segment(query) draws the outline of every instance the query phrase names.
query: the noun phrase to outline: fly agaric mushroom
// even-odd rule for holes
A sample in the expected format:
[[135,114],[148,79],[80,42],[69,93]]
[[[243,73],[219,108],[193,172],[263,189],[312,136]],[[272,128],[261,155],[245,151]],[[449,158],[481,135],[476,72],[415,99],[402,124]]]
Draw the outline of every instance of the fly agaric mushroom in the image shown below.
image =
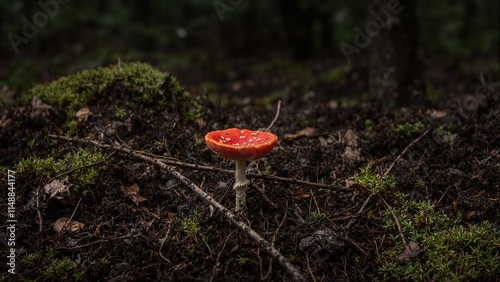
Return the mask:
[[229,129],[213,131],[206,134],[205,140],[209,148],[223,158],[236,161],[235,183],[233,187],[236,192],[236,202],[235,211],[239,211],[246,206],[246,189],[249,183],[246,177],[246,161],[259,159],[267,155],[274,147],[278,141],[278,137],[270,132],[254,131],[246,129],[231,128]]

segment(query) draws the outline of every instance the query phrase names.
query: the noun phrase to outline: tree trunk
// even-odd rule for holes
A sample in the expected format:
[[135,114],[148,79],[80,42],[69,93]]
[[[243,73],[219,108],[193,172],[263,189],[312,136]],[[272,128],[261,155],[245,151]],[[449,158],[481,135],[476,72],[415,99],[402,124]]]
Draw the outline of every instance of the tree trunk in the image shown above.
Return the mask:
[[[364,29],[371,38],[370,47],[370,66],[369,75],[371,96],[381,100],[384,109],[422,103],[425,96],[421,74],[420,62],[417,57],[417,50],[418,44],[414,1],[380,0],[369,0],[369,20]],[[377,33],[377,23],[379,32]]]
[[282,15],[284,20],[284,24],[288,45],[293,47],[293,59],[300,61],[310,59],[312,54],[312,36],[313,20],[311,9],[307,0],[281,0],[280,2]]

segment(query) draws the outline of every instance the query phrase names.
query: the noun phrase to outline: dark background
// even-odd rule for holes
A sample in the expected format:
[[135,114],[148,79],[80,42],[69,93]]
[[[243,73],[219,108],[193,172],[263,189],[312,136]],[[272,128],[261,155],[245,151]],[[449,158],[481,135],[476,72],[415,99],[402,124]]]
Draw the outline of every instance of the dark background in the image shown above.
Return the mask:
[[[367,79],[366,70],[369,65],[368,47],[353,55],[349,64],[338,45],[343,42],[353,45],[354,27],[363,28],[368,21],[369,1],[300,1],[203,1],[199,0],[181,1],[106,1],[92,0],[61,3],[45,25],[38,28],[27,42],[17,45],[20,52],[16,53],[9,38],[14,34],[23,36],[24,17],[33,24],[35,14],[44,10],[39,3],[55,3],[55,1],[1,1],[0,14],[2,19],[0,49],[0,83],[3,103],[10,101],[40,82],[47,82],[82,69],[108,65],[119,61],[144,61],[176,75],[191,93],[198,96],[205,88],[214,95],[235,94],[219,85],[245,77],[251,77],[261,73],[272,76],[271,65],[290,74],[313,68],[314,64],[328,62],[328,66],[301,78],[306,81],[316,76],[333,71],[331,80],[323,80],[327,84],[339,83],[336,77],[359,71],[361,83]],[[499,1],[448,0],[444,1],[419,0],[415,2],[417,30],[414,36],[418,40],[417,55],[423,66],[427,95],[433,96],[462,94],[472,91],[480,72],[497,75],[499,71]],[[269,87],[247,93],[247,95],[270,95],[280,87]],[[347,87],[339,96],[352,95],[360,89]],[[218,14],[215,5],[222,9],[226,5],[232,9],[223,12],[223,21]],[[470,81],[471,88],[456,86],[464,82],[464,77]],[[368,87],[363,87],[361,92],[367,92]],[[402,6],[407,0],[401,0]]]
[[[279,0],[275,1],[219,0],[216,5],[235,5],[220,18],[212,1],[75,1],[55,5],[55,0],[36,1],[0,1],[1,32],[0,49],[0,107],[0,135],[0,171],[16,170],[18,277],[33,280],[131,281],[135,280],[230,281],[287,280],[284,271],[251,240],[232,226],[166,172],[122,154],[109,154],[105,163],[97,161],[109,153],[82,144],[54,140],[51,134],[97,140],[103,144],[120,144],[146,154],[214,168],[210,171],[173,167],[227,207],[233,208],[232,175],[222,174],[217,168],[234,169],[234,162],[223,160],[207,148],[203,137],[209,131],[230,127],[263,129],[270,125],[280,140],[270,156],[250,164],[248,170],[257,173],[343,187],[339,191],[269,180],[252,179],[245,222],[268,239],[303,272],[319,280],[439,280],[454,279],[488,281],[498,279],[499,268],[494,268],[500,215],[499,162],[499,0],[401,0],[402,13],[394,17],[394,28],[385,28],[347,61],[339,45],[356,45],[356,29],[364,30],[372,15],[393,0],[335,1]],[[47,83],[84,69],[107,65],[142,60],[164,71],[172,72],[194,97],[206,92],[213,101],[220,101],[223,109],[202,98],[188,99],[170,75],[152,97],[139,88],[159,74],[147,65],[128,69],[126,76],[99,76],[97,71],[74,77],[75,84],[67,80],[31,90],[36,83]],[[40,189],[54,179],[67,181],[74,197],[68,205],[53,204]],[[77,233],[54,233],[52,224],[62,217],[70,217],[87,225]],[[421,89],[425,99],[408,100],[417,107],[399,107],[399,100],[390,101],[391,95]],[[398,255],[414,256],[403,248],[403,233],[426,252],[402,264]],[[14,101],[31,91],[43,99]],[[376,91],[388,99],[387,103],[371,103]],[[44,26],[29,30],[35,21],[45,21]],[[22,40],[16,53],[10,40]],[[398,229],[392,218],[400,218],[404,230]],[[379,106],[398,105],[385,113]],[[479,223],[489,226],[487,232],[477,228]],[[43,4],[52,4],[52,10],[44,12]],[[61,103],[41,97],[61,97]],[[136,186],[136,194],[125,192]]]

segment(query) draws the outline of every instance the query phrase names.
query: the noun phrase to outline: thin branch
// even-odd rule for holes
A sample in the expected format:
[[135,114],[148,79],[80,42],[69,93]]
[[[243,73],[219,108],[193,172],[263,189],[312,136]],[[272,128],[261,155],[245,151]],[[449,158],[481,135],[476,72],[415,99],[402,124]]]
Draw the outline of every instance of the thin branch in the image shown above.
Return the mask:
[[[245,177],[250,178],[261,179],[294,184],[314,187],[331,190],[351,192],[353,190],[342,186],[337,186],[318,183],[311,182],[290,178],[276,176],[259,174],[247,173]],[[187,163],[168,159],[163,159],[160,161],[168,165],[186,168],[189,168],[197,170],[210,171],[222,173],[235,176],[235,171],[231,170],[213,167]]]
[[431,128],[429,128],[417,138],[410,143],[398,156],[392,163],[382,176],[387,176],[390,172],[394,166],[407,152],[410,148],[414,146],[414,144],[418,142],[430,132]]
[[64,175],[69,174],[78,170],[90,167],[104,162],[108,160],[111,156],[115,154],[115,152],[112,152],[108,155],[102,160],[85,165],[80,166],[67,171],[65,171],[53,177],[46,182],[46,185],[55,179],[56,179]]
[[307,252],[306,256],[306,260],[308,272],[309,272],[313,282],[316,282],[316,279],[312,270],[310,266],[309,258],[309,254]]
[[[431,128],[429,128],[418,137],[409,144],[407,146],[396,158],[391,164],[389,167],[383,174],[384,177],[388,175],[398,161],[406,154],[408,150],[412,147],[425,136],[430,132]],[[345,228],[346,232],[351,228],[356,221],[359,216],[363,214],[366,208],[371,200],[375,194],[375,191],[368,196],[361,207],[356,214],[354,218],[352,218]],[[347,237],[347,232],[346,234]]]
[[74,216],[75,215],[78,208],[82,199],[83,198],[79,198],[79,199],[70,217],[64,224],[61,229],[55,236],[56,237],[61,235],[65,230],[68,226],[70,226],[72,220]]
[[[208,171],[217,172],[234,176],[235,172],[236,171],[232,170],[200,165],[182,162],[169,157],[162,156],[149,153],[142,151],[130,150],[138,154],[145,155],[156,159],[166,164],[166,165],[187,168],[204,171]],[[341,186],[330,185],[318,183],[311,182],[290,178],[268,175],[248,173],[246,175],[247,178],[251,178],[275,181],[307,186],[330,190],[339,191],[351,192],[352,189]],[[58,138],[64,136],[48,135],[52,138],[75,142],[77,139],[70,138],[68,139]],[[108,149],[113,148],[113,146],[104,144],[100,144],[100,148]],[[92,143],[79,142],[86,144],[90,144]]]
[[274,203],[266,196],[265,192],[261,188],[254,184],[252,184],[249,186],[257,190],[262,196],[267,203],[273,207],[273,208],[278,209],[278,206]]
[[204,201],[215,208],[218,212],[224,216],[234,225],[244,232],[249,237],[255,241],[259,247],[270,255],[285,269],[290,273],[292,280],[297,281],[304,281],[305,279],[295,266],[265,239],[245,223],[239,220],[235,214],[225,207],[203,190],[185,176],[161,161],[157,159],[145,156],[127,148],[121,148],[109,145],[105,145],[94,141],[77,139],[63,136],[49,135],[50,138],[91,145],[109,150],[114,150],[134,158],[154,165],[163,169],[183,183],[195,194]]
[[[349,222],[346,226],[345,229],[347,231],[353,226],[357,219],[358,218],[363,214],[366,208],[366,207],[371,200],[375,194],[373,191],[366,199],[359,210],[358,211],[355,215]],[[347,232],[346,235],[347,237]]]
[[279,116],[280,112],[281,104],[281,100],[279,100],[277,106],[277,108],[275,116],[271,123],[265,130],[266,132],[270,130],[277,120]]
[[395,222],[399,233],[403,243],[406,251],[410,251],[410,249],[403,233],[402,230],[401,226],[397,217],[390,206],[388,204],[385,200],[384,198],[381,198],[384,204],[391,214]]
[[161,258],[163,258],[166,262],[171,263],[171,261],[163,255],[161,251],[162,251],[163,246],[170,233],[171,229],[170,225],[169,227],[165,235],[165,236],[162,241],[158,252]]
[[[276,238],[287,217],[288,213],[288,202],[286,203],[285,212],[283,218],[276,229],[273,235],[271,242],[272,246],[276,245],[275,244]],[[263,278],[261,275],[261,279],[264,280],[265,280],[271,275],[272,269],[273,260],[271,258],[269,261],[269,267],[267,272],[265,276]]]
[[68,247],[63,247],[57,246],[56,249],[70,250],[74,250],[83,248],[88,247],[92,245],[109,242],[109,241],[118,240],[130,239],[139,237],[141,235],[135,235],[133,236],[121,236],[107,239],[103,239],[91,242],[83,245]]
[[217,266],[219,262],[220,257],[228,241],[232,235],[236,230],[232,230],[226,238],[222,246],[220,251],[219,251],[215,261],[214,266],[212,270],[212,275],[210,278],[209,282],[210,282],[214,281],[216,274]]
[[43,219],[41,215],[40,206],[40,198],[39,200],[40,195],[40,191],[42,188],[40,187],[36,189],[36,201],[37,215],[39,222],[39,232],[42,232],[43,228]]

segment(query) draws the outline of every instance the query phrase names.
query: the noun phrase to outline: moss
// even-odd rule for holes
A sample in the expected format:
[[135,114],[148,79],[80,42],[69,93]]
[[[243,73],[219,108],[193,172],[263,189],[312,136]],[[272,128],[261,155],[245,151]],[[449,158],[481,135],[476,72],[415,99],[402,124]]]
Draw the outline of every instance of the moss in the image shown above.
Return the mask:
[[56,167],[56,162],[53,157],[43,158],[33,157],[21,160],[16,166],[17,171],[22,174],[26,173],[33,174],[37,176],[42,176],[48,178],[53,175],[55,171],[59,171],[61,167]]
[[72,277],[68,275],[75,271],[77,266],[75,262],[70,259],[66,257],[64,257],[60,259],[55,259],[50,262],[49,266],[45,269],[43,273],[46,278],[63,278],[67,279]]
[[89,150],[81,148],[76,151],[77,152],[67,153],[61,160],[56,160],[51,156],[46,158],[32,157],[22,160],[16,165],[16,169],[19,173],[27,175],[33,175],[37,177],[44,177],[46,180],[59,174],[67,171],[74,170],[69,175],[74,188],[77,192],[81,189],[85,192],[87,188],[96,183],[99,176],[99,167],[90,165],[105,160],[105,155],[99,150]]
[[396,128],[395,129],[396,132],[405,136],[409,137],[413,135],[421,132],[425,127],[423,123],[419,121],[418,121],[414,123],[405,122],[407,123],[402,124],[398,124]]
[[[436,211],[432,203],[428,201],[418,202],[411,199],[407,194],[398,194],[400,205],[391,211],[396,215],[403,232],[409,241],[418,243],[426,251],[421,255],[403,263],[396,259],[404,250],[401,238],[392,234],[388,236],[392,246],[382,252],[377,261],[377,272],[371,280],[396,281],[471,281],[484,280],[488,281],[500,274],[500,266],[498,262],[500,242],[500,232],[491,224],[485,221],[475,225],[462,226],[460,214],[455,218],[451,218]],[[397,229],[391,212],[387,209],[382,217],[384,227],[388,230],[397,234]]]
[[81,72],[71,75],[62,77],[48,84],[39,84],[32,88],[28,96],[28,100],[35,96],[42,99],[47,104],[66,107],[74,111],[87,106],[95,99],[104,95],[111,95],[117,93],[122,93],[127,96],[141,99],[145,103],[154,103],[161,106],[166,106],[172,101],[181,102],[185,102],[189,95],[181,86],[175,77],[160,71],[145,63],[136,62],[132,63],[125,63],[81,71]]
[[[39,277],[43,276],[46,280],[63,281],[67,280],[76,281],[82,281],[84,275],[83,271],[79,271],[77,263],[69,258],[65,256],[56,259],[58,253],[52,249],[48,249],[45,254],[40,251],[26,254],[21,258],[23,263],[32,269],[34,274],[35,272]],[[27,279],[26,281],[32,281]]]
[[360,185],[366,189],[371,193],[377,194],[389,188],[394,188],[396,184],[395,180],[393,176],[383,176],[379,174],[373,172],[370,163],[361,168],[359,173],[355,173],[351,178],[355,183]]

